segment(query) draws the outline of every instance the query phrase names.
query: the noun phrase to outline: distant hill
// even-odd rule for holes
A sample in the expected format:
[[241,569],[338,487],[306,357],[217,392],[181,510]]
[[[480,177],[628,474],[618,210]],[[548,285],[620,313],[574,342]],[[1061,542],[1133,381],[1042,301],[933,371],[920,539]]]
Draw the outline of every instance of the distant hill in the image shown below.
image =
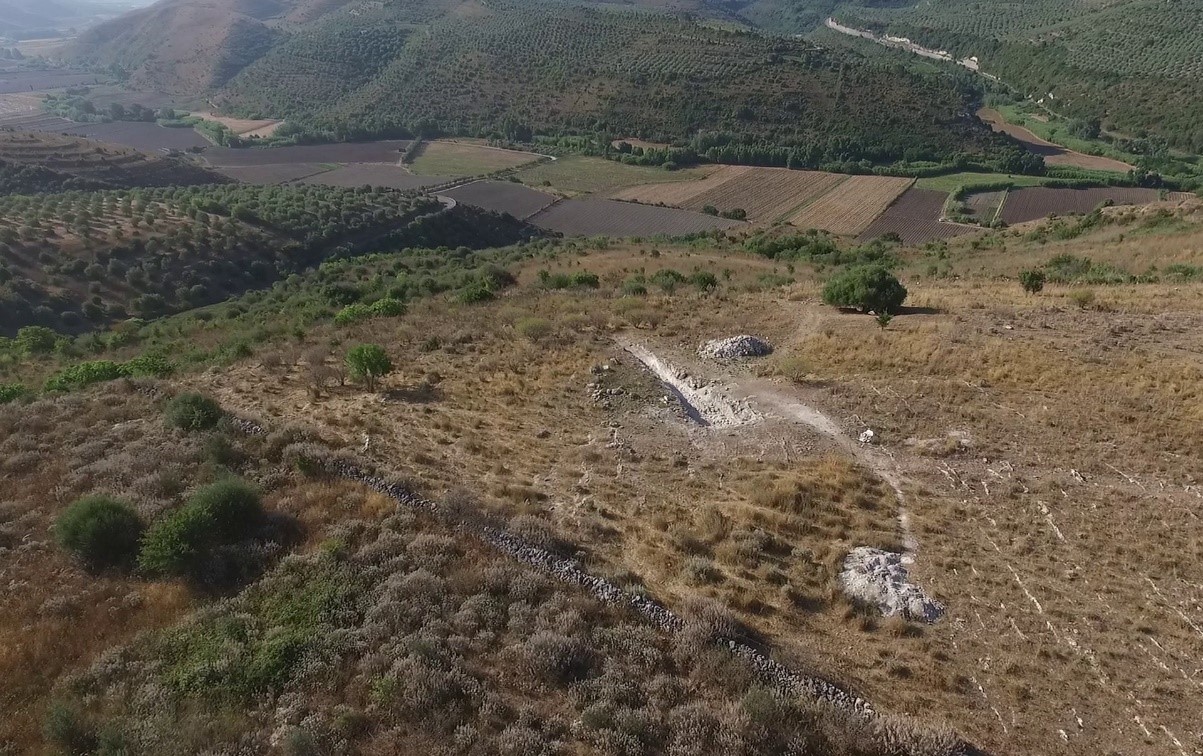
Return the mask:
[[130,8],[147,4],[144,0],[106,2],[105,0],[0,0],[0,38],[25,39],[61,36],[87,27],[116,16]]
[[981,154],[1004,150],[1006,143],[972,120],[968,96],[952,77],[920,77],[897,67],[876,65],[848,51],[826,51],[804,41],[735,31],[689,17],[608,5],[421,0],[406,4],[346,3],[342,0],[168,0],[90,31],[79,39],[75,52],[86,64],[117,67],[137,86],[210,97],[229,112],[286,118],[302,128],[343,139],[442,132],[473,136],[613,132],[680,142],[704,133],[719,134],[717,143],[780,147],[805,146],[807,164],[841,161],[891,162],[905,157],[938,161],[956,153]]
[[976,0],[947,0],[937,3],[901,4],[890,2],[841,5],[835,16],[846,24],[906,37],[928,47],[945,49],[959,57],[977,56],[983,70],[998,76],[1033,99],[1042,99],[1053,110],[1078,117],[1100,119],[1104,126],[1139,137],[1149,134],[1166,139],[1172,146],[1203,153],[1203,0],[1113,0],[1095,3],[1076,0],[1031,0],[1021,3],[983,3]]

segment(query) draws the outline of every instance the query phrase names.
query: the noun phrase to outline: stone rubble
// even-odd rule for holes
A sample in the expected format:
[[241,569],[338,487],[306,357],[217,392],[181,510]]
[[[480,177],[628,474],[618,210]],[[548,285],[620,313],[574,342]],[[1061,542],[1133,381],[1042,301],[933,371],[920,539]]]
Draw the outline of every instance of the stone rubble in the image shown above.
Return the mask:
[[717,359],[730,359],[767,356],[772,353],[773,347],[765,341],[755,336],[745,334],[727,338],[711,340],[702,345],[698,350],[699,356]]

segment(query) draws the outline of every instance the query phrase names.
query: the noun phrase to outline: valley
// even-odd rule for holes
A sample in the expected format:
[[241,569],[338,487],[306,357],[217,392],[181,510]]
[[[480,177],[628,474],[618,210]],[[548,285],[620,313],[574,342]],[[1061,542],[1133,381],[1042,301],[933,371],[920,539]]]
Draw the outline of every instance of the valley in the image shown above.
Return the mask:
[[[440,0],[164,0],[119,14],[62,2],[9,14],[0,0],[0,631],[0,754],[312,754],[1001,756],[1005,754],[1196,754],[1202,746],[1203,572],[1198,471],[1203,304],[1203,169],[1193,123],[1191,7],[1044,0],[1004,7],[814,0],[585,2]],[[1164,41],[1157,55],[1137,50],[1150,34]]]

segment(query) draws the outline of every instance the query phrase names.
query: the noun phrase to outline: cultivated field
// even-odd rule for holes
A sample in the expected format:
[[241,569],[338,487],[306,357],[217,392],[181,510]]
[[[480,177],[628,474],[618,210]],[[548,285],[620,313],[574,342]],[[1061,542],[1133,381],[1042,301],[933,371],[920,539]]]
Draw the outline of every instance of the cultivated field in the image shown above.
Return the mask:
[[1004,133],[1019,141],[1030,151],[1043,157],[1046,165],[1076,167],[1093,170],[1115,171],[1125,173],[1132,169],[1132,165],[1110,158],[1090,155],[1071,150],[1043,139],[1025,127],[1008,122],[998,111],[990,108],[982,108],[977,113],[977,117],[989,124],[994,131]]
[[62,131],[95,140],[134,148],[145,152],[166,151],[186,151],[208,147],[213,144],[192,128],[169,128],[146,122],[75,123]]
[[516,167],[538,160],[539,156],[529,153],[461,142],[435,141],[424,144],[410,167],[414,174],[436,176],[476,176]]
[[303,179],[331,171],[331,164],[305,163],[284,163],[277,164],[250,166],[235,166],[217,167],[212,170],[241,182],[255,184],[280,184]]
[[218,115],[205,111],[191,112],[190,115],[218,123],[226,127],[235,134],[242,137],[271,137],[284,121],[268,119],[244,119]]
[[93,73],[49,70],[21,70],[0,73],[0,94],[15,93],[41,92],[86,84],[95,84],[105,81],[107,77]]
[[558,198],[554,195],[538,191],[513,182],[495,181],[477,181],[439,193],[464,203],[494,212],[507,213],[519,219],[526,219],[553,204]]
[[252,166],[297,163],[382,163],[397,164],[409,142],[402,140],[386,140],[370,142],[291,146],[268,148],[235,148],[213,147],[204,151],[203,158],[212,165],[224,167],[235,166]]
[[602,199],[572,199],[561,201],[530,218],[533,225],[570,236],[614,236],[619,237],[691,234],[709,230],[734,228],[745,225],[741,222],[724,219],[690,211]]
[[970,195],[963,201],[963,206],[966,212],[974,218],[977,222],[988,225],[994,221],[1000,209],[1007,197],[1007,190],[991,192],[981,192]]
[[897,234],[905,244],[915,245],[937,240],[950,238],[974,231],[975,227],[939,221],[947,195],[936,191],[910,188],[858,236],[859,241],[868,241],[890,233]]
[[912,185],[913,180],[908,178],[873,176],[851,176],[809,204],[788,220],[791,224],[800,228],[813,228],[840,235],[856,235],[863,231]]
[[103,143],[61,134],[0,130],[0,157],[27,165],[43,167],[81,178],[98,181],[108,186],[162,186],[187,183],[196,184],[216,183],[225,179],[188,161],[162,156],[157,156],[118,145]]
[[[1043,187],[1033,187],[1015,190],[1008,193],[1001,215],[1003,221],[1010,225],[1042,219],[1050,215],[1086,214],[1101,204],[1108,201],[1118,205],[1141,205],[1155,202],[1162,196],[1158,190],[1141,188],[1113,187],[1078,189]],[[1166,198],[1173,199],[1186,198],[1193,195],[1178,193],[1169,193]]]
[[628,165],[603,158],[571,155],[524,169],[515,175],[524,183],[536,187],[545,187],[569,196],[588,194],[604,195],[626,187],[633,187],[645,184],[660,184],[691,181],[703,178],[716,169],[712,166],[703,166],[692,169],[669,171],[662,168]]
[[304,182],[309,183],[348,187],[356,187],[365,185],[405,190],[413,190],[444,183],[451,180],[451,177],[433,176],[414,176],[398,165],[369,163],[357,163],[338,167],[307,177]]
[[844,180],[844,176],[829,173],[772,168],[757,168],[742,166],[723,166],[709,176],[698,181],[660,186],[653,185],[625,190],[614,195],[618,199],[632,200],[650,204],[666,204],[699,211],[708,206],[713,207],[722,212],[743,208],[750,222],[767,223],[777,220],[827,192]]

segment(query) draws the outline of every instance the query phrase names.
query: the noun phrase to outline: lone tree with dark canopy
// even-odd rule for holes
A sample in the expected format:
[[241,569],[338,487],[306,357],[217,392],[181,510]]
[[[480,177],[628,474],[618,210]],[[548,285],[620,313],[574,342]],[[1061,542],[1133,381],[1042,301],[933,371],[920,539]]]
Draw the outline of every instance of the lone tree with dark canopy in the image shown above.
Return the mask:
[[1019,278],[1022,287],[1025,292],[1029,294],[1037,294],[1043,289],[1046,282],[1046,275],[1043,270],[1035,269],[1021,271]]
[[349,374],[354,380],[361,380],[365,382],[369,391],[375,391],[378,379],[391,372],[393,368],[390,358],[381,346],[370,344],[361,344],[351,349],[346,356],[346,363]]
[[839,307],[854,308],[862,312],[872,312],[876,314],[896,314],[907,296],[907,290],[891,272],[879,265],[866,265],[848,268],[829,280],[823,290],[823,300],[826,304]]

